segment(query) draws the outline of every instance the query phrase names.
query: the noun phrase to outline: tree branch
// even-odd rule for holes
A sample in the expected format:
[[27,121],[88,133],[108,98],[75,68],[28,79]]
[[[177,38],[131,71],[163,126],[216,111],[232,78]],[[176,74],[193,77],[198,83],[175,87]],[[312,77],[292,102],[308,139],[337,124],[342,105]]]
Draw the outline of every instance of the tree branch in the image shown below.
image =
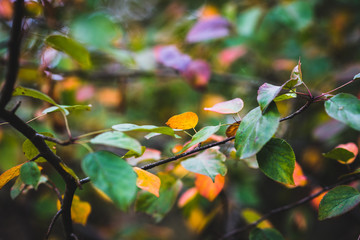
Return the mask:
[[24,0],[17,0],[14,4],[14,16],[10,35],[10,39],[8,45],[8,55],[9,59],[6,71],[5,83],[1,92],[0,103],[0,108],[4,108],[11,99],[13,90],[15,85],[19,67],[20,48],[21,44],[22,27],[22,23],[24,15]]
[[46,234],[45,239],[46,240],[48,239],[53,228],[55,223],[58,218],[62,213],[62,209],[60,209],[54,216],[51,221],[50,226],[49,224],[48,230]]
[[77,186],[76,180],[61,166],[61,160],[58,156],[54,154],[45,142],[44,138],[15,114],[15,111],[7,111],[5,108],[8,103],[11,99],[17,77],[19,66],[19,60],[20,54],[22,22],[24,15],[24,0],[17,0],[14,4],[14,17],[11,30],[8,52],[9,59],[6,71],[5,82],[1,91],[0,102],[0,117],[31,141],[38,150],[40,155],[48,161],[62,177],[66,184],[66,190],[62,207],[62,213],[63,223],[65,230],[67,240],[74,239],[74,236],[72,228],[71,211],[71,205],[74,193]]
[[343,184],[347,184],[353,181],[358,180],[360,179],[360,175],[353,175],[348,178],[342,180],[332,185],[324,187],[323,189],[315,193],[305,197],[295,202],[280,207],[272,210],[267,213],[260,218],[258,220],[251,223],[240,228],[234,230],[230,232],[223,236],[220,240],[223,240],[248,230],[256,226],[263,221],[271,217],[276,214],[292,209],[305,203],[308,202],[322,194],[338,186]]

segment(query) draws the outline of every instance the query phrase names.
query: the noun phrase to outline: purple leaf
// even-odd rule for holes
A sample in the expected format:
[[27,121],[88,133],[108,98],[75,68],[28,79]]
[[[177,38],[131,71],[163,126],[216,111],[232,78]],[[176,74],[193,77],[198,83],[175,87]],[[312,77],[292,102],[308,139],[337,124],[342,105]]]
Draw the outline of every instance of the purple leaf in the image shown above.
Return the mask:
[[204,41],[214,39],[221,38],[229,35],[229,31],[230,23],[224,18],[218,16],[208,19],[200,19],[192,28],[187,35],[186,40],[187,42],[192,43]]
[[191,61],[187,68],[185,70],[182,74],[185,78],[190,84],[192,86],[199,89],[206,87],[209,81],[211,74],[211,70],[209,65],[206,61],[202,60],[193,60],[195,61]]
[[175,45],[169,45],[167,46],[162,46],[155,48],[155,50],[156,60],[160,63],[167,67],[169,67],[177,70],[182,72],[183,71],[187,68],[191,61],[191,57],[185,54],[181,53]]

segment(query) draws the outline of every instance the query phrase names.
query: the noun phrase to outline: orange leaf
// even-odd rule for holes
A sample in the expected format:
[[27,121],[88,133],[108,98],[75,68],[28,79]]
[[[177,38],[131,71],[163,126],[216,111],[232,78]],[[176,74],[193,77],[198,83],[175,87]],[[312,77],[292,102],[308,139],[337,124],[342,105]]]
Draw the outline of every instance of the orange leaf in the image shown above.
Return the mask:
[[19,176],[21,166],[25,163],[18,165],[9,169],[2,174],[0,176],[0,189],[7,183],[14,178],[18,176]]
[[[91,206],[88,202],[80,200],[79,196],[75,195],[74,196],[71,208],[71,218],[74,223],[83,224],[81,225],[86,225],[87,220],[89,215],[91,211]],[[60,210],[61,206],[59,199],[57,202],[57,209]]]
[[187,191],[182,194],[178,201],[178,207],[183,207],[193,199],[194,199],[198,192],[198,190],[194,187],[187,190]]
[[[312,206],[313,207],[318,210],[319,208],[320,203],[322,199],[328,191],[326,191],[315,198],[310,201],[312,202],[310,202]],[[323,189],[321,187],[317,187],[315,188],[311,191],[311,194],[313,194]]]
[[177,115],[175,115],[169,119],[165,124],[174,129],[183,129],[181,130],[191,129],[195,127],[197,125],[198,121],[198,117],[195,113],[191,112],[187,112]]
[[[354,161],[357,156],[358,152],[358,148],[356,144],[351,142],[350,142],[346,144],[341,144],[336,147],[337,148],[342,148],[347,150],[353,153],[354,155],[354,157],[350,159],[346,162],[346,164],[350,164]],[[343,163],[344,165],[344,162],[339,160],[338,161],[339,163]]]
[[295,164],[295,168],[293,173],[294,185],[288,184],[285,185],[289,188],[292,188],[300,186],[305,186],[307,183],[307,179],[305,175],[304,175],[301,167],[296,161]]
[[147,171],[141,169],[137,167],[133,167],[134,171],[136,172],[138,176],[136,184],[138,187],[153,194],[158,197],[159,197],[159,191],[161,183],[161,182],[160,178],[153,174]]
[[211,178],[205,175],[200,174],[196,174],[196,178],[195,185],[201,195],[206,198],[210,201],[213,201],[221,191],[223,189],[225,181],[225,177],[219,174],[215,177],[215,182],[213,182]]

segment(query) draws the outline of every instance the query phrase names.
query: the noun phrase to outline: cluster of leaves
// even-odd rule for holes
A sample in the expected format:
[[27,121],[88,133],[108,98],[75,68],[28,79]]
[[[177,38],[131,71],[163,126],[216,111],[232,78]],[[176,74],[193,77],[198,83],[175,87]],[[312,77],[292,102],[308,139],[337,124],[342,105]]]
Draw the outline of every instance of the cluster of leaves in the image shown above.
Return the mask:
[[[133,206],[136,211],[150,214],[158,223],[174,208],[175,202],[182,209],[189,228],[198,234],[224,213],[218,196],[233,184],[232,172],[237,173],[235,165],[244,163],[251,168],[258,168],[265,176],[289,188],[308,186],[310,181],[304,174],[296,152],[286,140],[280,123],[292,119],[317,102],[323,102],[327,120],[331,118],[355,131],[360,131],[360,102],[356,96],[346,93],[332,94],[337,88],[317,95],[303,81],[301,63],[291,59],[278,59],[273,66],[265,61],[259,63],[258,68],[270,67],[291,72],[289,80],[283,82],[282,73],[268,83],[261,80],[256,94],[252,91],[248,94],[239,90],[224,94],[228,100],[223,97],[208,102],[204,100],[201,109],[182,104],[178,101],[166,108],[170,94],[178,92],[178,87],[163,98],[164,90],[159,92],[153,97],[161,103],[159,117],[155,115],[148,96],[154,96],[135,84],[126,82],[128,78],[142,76],[145,83],[149,78],[162,79],[171,78],[180,79],[184,102],[188,101],[185,95],[187,91],[195,93],[189,97],[190,102],[196,100],[197,91],[222,92],[215,80],[218,73],[224,80],[227,75],[214,71],[227,72],[243,63],[240,74],[250,75],[254,69],[243,62],[250,54],[258,55],[262,52],[250,52],[263,42],[269,42],[276,25],[280,24],[299,32],[306,30],[312,23],[315,4],[305,1],[294,1],[269,7],[255,5],[242,8],[231,2],[225,3],[222,7],[202,6],[195,22],[186,18],[181,11],[180,17],[185,22],[179,22],[173,31],[158,30],[160,36],[147,43],[130,36],[129,51],[121,47],[125,29],[118,29],[116,20],[110,17],[110,13],[99,12],[95,14],[85,13],[70,23],[69,34],[59,34],[55,17],[49,12],[61,9],[61,5],[45,5],[31,1],[26,4],[28,19],[46,19],[50,31],[41,40],[36,37],[30,39],[41,44],[24,43],[26,48],[39,54],[39,59],[32,59],[36,67],[27,66],[21,67],[19,72],[20,84],[13,92],[14,99],[29,97],[45,102],[47,106],[36,113],[21,113],[23,118],[35,115],[28,123],[45,118],[55,127],[50,130],[40,121],[39,133],[53,153],[66,156],[66,147],[57,148],[62,145],[80,144],[89,152],[84,154],[82,147],[76,148],[76,157],[81,159],[81,170],[63,156],[60,164],[62,169],[75,179],[78,186],[89,182],[100,195],[114,203],[119,209],[126,211]],[[37,190],[40,184],[50,186],[55,192],[59,191],[45,170],[47,161],[28,138],[21,144],[26,161],[7,169],[0,176],[0,189],[13,179],[17,179],[10,190],[11,198],[15,198],[31,189]],[[342,215],[360,204],[360,194],[354,184],[336,186],[328,191],[317,205],[320,220]],[[323,155],[346,166],[350,170],[341,178],[356,180],[360,169],[350,167],[357,157],[359,147],[354,143],[340,144]],[[256,223],[248,237],[253,240],[265,238],[284,239],[274,226],[253,209],[242,210],[242,217],[249,224]],[[71,216],[74,223],[86,225],[92,207],[75,195],[71,209]],[[103,84],[83,83],[93,75],[102,80],[111,77],[111,68],[121,72],[116,78],[127,78],[118,82],[122,89],[114,95],[111,87],[96,88]],[[132,103],[124,116],[108,115],[104,117],[93,109],[101,109],[97,102],[121,110],[125,101],[125,93],[137,97],[128,97]],[[289,112],[294,100],[298,102],[303,97],[307,102],[296,111]],[[145,93],[144,102],[139,113],[135,113],[139,93]],[[43,80],[37,83],[43,91],[27,88],[40,75]],[[96,120],[90,124],[86,123],[88,111],[93,112]],[[63,204],[62,194],[58,194],[57,209],[61,211]],[[315,60],[306,55],[303,59],[304,64],[311,65]],[[5,7],[8,2],[0,4],[0,15],[5,18]],[[309,67],[309,80],[319,76]],[[345,84],[356,84],[359,74]],[[179,37],[177,32],[186,29],[186,37]],[[95,75],[102,69],[106,69],[105,77]],[[100,3],[90,1],[87,5],[90,9]],[[286,36],[288,45],[297,36]],[[165,143],[172,142],[172,154],[165,153],[171,147]],[[57,140],[58,134],[69,139],[64,141]],[[163,146],[157,149],[151,148],[161,141]],[[171,26],[179,19],[169,17]],[[305,201],[320,200],[311,195]],[[59,124],[62,129],[59,134],[54,131]],[[103,63],[96,62],[97,57],[104,58]],[[169,4],[169,14],[176,12]],[[151,25],[145,34],[152,35]],[[229,238],[241,231],[227,234]],[[165,123],[154,125],[145,125],[144,123]],[[279,34],[278,42],[282,41],[283,34]],[[33,23],[37,30],[41,31],[41,27]],[[214,49],[214,54],[207,53],[209,49]],[[252,77],[249,85],[257,81]],[[74,137],[75,131],[83,134]],[[274,46],[272,54],[280,47]],[[283,49],[287,57],[292,55]],[[140,115],[143,121],[135,121]],[[209,121],[206,114],[213,117]],[[238,15],[234,10],[241,10]]]

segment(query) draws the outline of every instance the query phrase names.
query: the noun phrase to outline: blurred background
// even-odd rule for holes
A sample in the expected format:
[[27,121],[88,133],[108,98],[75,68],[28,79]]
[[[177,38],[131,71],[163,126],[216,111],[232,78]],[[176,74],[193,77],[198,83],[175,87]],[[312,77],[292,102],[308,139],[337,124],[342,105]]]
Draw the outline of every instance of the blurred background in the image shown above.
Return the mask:
[[[92,104],[91,110],[71,114],[68,119],[73,136],[107,128],[120,123],[146,124],[163,126],[170,116],[189,111],[197,113],[199,117],[198,131],[203,126],[237,122],[240,116],[223,115],[202,110],[217,103],[238,97],[244,100],[245,106],[239,115],[243,116],[257,105],[256,99],[258,87],[266,82],[279,86],[289,79],[292,70],[301,59],[303,79],[315,96],[328,91],[352,79],[360,70],[360,0],[241,1],[87,0],[45,0],[26,2],[27,18],[25,22],[18,84],[43,91],[62,105]],[[277,136],[286,139],[292,146],[308,182],[306,186],[290,189],[269,179],[250,162],[241,161],[231,156],[231,143],[221,147],[229,156],[226,162],[229,170],[226,178],[224,191],[212,202],[198,194],[184,206],[178,207],[178,198],[169,212],[156,221],[150,216],[132,209],[124,213],[102,197],[88,184],[76,193],[81,199],[90,202],[92,209],[86,225],[75,225],[81,239],[216,239],[232,229],[245,224],[253,215],[262,214],[308,195],[318,187],[334,183],[340,175],[359,167],[358,158],[348,167],[321,156],[339,144],[353,142],[359,145],[359,134],[339,122],[330,119],[324,111],[323,102],[312,104],[308,110],[291,120],[281,123]],[[56,194],[45,184],[41,184],[37,190],[29,189],[12,200],[10,193],[14,180],[0,191],[0,239],[43,239],[52,218],[56,212]],[[359,208],[339,218],[318,222],[316,204],[305,204],[299,207],[273,217],[267,223],[278,229],[286,239],[296,240],[305,239],[355,239],[359,236],[360,214]],[[27,160],[21,151],[24,137],[5,125],[0,127],[0,173]],[[90,61],[85,65],[66,54],[49,47],[43,40],[51,34],[66,35],[82,44],[90,54]],[[160,136],[147,140],[140,134],[130,134],[154,153],[145,160],[150,161],[172,156],[172,147],[189,139],[185,134],[181,140]],[[7,44],[13,11],[11,0],[0,0],[0,78],[4,79],[7,56]],[[50,132],[60,139],[67,139],[64,122],[60,113],[52,113],[29,123],[39,132]],[[88,151],[80,145],[57,146],[57,153],[81,177],[85,177],[79,165]],[[37,100],[24,97],[18,113],[24,121],[40,116],[47,105]],[[194,186],[195,176],[177,168],[177,162],[151,170],[155,172],[170,171],[173,176],[182,180],[183,185],[179,196]],[[283,117],[303,106],[306,100],[298,98],[276,103]],[[43,171],[60,190],[64,189],[62,179],[45,163]],[[340,90],[360,97],[359,83],[356,82]],[[58,220],[50,239],[62,239],[62,226]],[[247,239],[248,231],[241,236],[233,239]],[[125,154],[122,150],[109,149],[119,154]],[[297,91],[307,93],[301,86]],[[91,146],[95,149],[105,149],[100,146]],[[225,126],[219,135],[224,136]],[[17,97],[10,105],[16,104]]]

